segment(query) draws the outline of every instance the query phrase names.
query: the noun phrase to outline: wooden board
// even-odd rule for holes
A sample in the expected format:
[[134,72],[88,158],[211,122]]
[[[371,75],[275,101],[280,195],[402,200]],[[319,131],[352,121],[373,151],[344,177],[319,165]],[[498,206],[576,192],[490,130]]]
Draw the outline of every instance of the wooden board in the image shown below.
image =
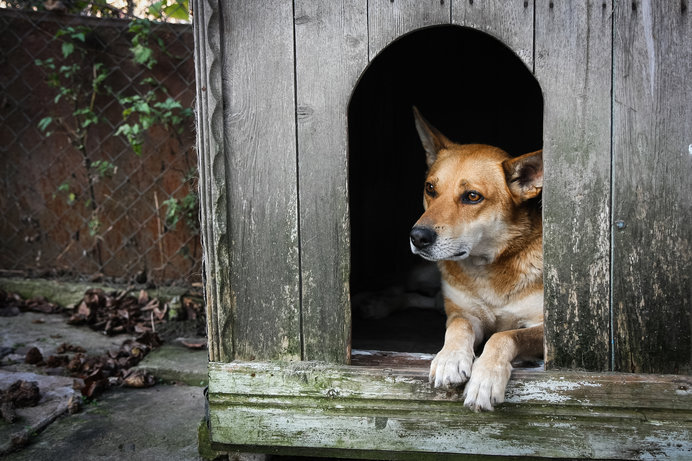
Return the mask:
[[438,0],[376,0],[368,2],[369,46],[369,59],[374,59],[377,55],[381,51],[395,39],[407,33],[423,27],[440,24],[449,24],[451,20],[450,16],[452,1],[446,2]]
[[335,363],[345,363],[349,360],[351,319],[349,296],[350,234],[348,211],[348,146],[347,109],[350,96],[358,78],[367,65],[367,2],[363,0],[348,0],[329,2],[304,1],[296,1],[295,10],[297,104],[297,129],[299,156],[299,178],[303,356],[304,360],[323,360]]
[[[230,312],[229,321],[219,326],[218,342],[232,341],[233,358],[241,359],[301,359],[300,328],[299,268],[295,110],[293,23],[293,2],[285,1],[255,2],[234,1],[221,3],[221,37],[224,56],[222,75],[223,83],[225,154],[226,166],[214,164],[214,174],[225,175],[228,192],[227,220],[229,228],[230,259],[223,269],[230,272],[230,296],[223,298],[223,304],[215,306],[218,311]],[[216,284],[225,283],[215,279]]]
[[615,13],[614,106],[613,114],[614,140],[614,226],[613,295],[616,371],[690,373],[692,344],[690,338],[692,248],[692,13],[677,2],[634,1],[617,3]]
[[545,182],[543,192],[544,220],[544,252],[546,368],[583,368],[589,370],[610,370],[610,346],[609,278],[610,262],[610,136],[611,40],[612,32],[610,3],[601,1],[563,2],[541,0],[536,2],[536,75],[544,92],[544,160]]
[[484,0],[480,1],[454,1],[452,5],[452,23],[485,32],[500,40],[518,55],[531,71],[533,71],[534,56],[534,2],[525,0]]
[[[227,188],[225,173],[227,169],[227,159],[225,155],[223,128],[223,104],[221,71],[222,61],[219,30],[220,16],[217,1],[198,0],[193,3],[196,73],[197,148],[199,169],[200,229],[204,255],[205,277],[204,287],[210,360],[219,361],[232,361],[232,330],[228,327],[231,311],[221,308],[224,302],[230,299],[230,274],[228,264],[230,258],[228,241]],[[222,341],[222,329],[225,334]]]
[[254,363],[210,364],[209,401],[213,441],[224,448],[286,453],[297,449],[312,455],[396,459],[438,459],[441,454],[460,454],[587,458],[633,459],[664,456],[681,459],[692,456],[689,434],[692,429],[692,380],[688,377],[612,374],[542,373],[515,373],[508,388],[507,402],[489,413],[475,413],[463,408],[461,394],[429,387],[426,369],[397,369],[335,366],[321,363]]

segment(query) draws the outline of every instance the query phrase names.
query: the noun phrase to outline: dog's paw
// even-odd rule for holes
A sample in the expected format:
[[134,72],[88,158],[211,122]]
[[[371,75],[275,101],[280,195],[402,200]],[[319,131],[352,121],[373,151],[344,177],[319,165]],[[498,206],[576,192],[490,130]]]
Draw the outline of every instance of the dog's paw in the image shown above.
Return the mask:
[[471,374],[474,356],[472,352],[466,352],[458,350],[448,350],[443,348],[435,357],[431,364],[429,378],[430,382],[436,387],[453,387],[465,383]]
[[498,404],[504,402],[505,389],[510,377],[512,368],[509,362],[498,362],[491,360],[485,360],[482,356],[474,363],[471,377],[465,388],[464,393],[465,398],[464,405],[477,412],[482,410],[493,411],[493,404]]

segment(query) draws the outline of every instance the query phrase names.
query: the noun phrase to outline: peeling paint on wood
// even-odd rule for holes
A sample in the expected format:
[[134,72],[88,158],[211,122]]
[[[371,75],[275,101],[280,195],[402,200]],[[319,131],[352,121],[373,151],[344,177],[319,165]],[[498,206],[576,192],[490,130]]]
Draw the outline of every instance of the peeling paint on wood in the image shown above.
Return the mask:
[[643,1],[642,8],[633,9],[624,3],[616,3],[615,16],[614,106],[613,110],[614,200],[613,218],[627,224],[614,232],[613,295],[615,366],[618,371],[684,373],[692,373],[692,298],[692,200],[692,163],[684,151],[685,140],[692,139],[692,20],[689,11],[672,10],[666,2]]
[[347,110],[351,91],[367,63],[367,2],[363,0],[344,0],[327,2],[295,1],[295,18],[297,105],[299,112],[297,121],[299,198],[300,208],[301,284],[303,355],[304,360],[324,360],[336,363],[345,363],[349,360],[350,314],[349,288],[350,252],[350,229],[348,223]]
[[299,363],[252,363],[210,364],[209,398],[213,441],[235,449],[248,445],[258,448],[303,447],[315,454],[354,453],[337,450],[356,450],[366,453],[387,452],[388,459],[404,458],[414,453],[461,453],[483,455],[573,457],[637,459],[666,455],[679,458],[692,457],[692,401],[689,397],[692,379],[678,376],[541,372],[515,372],[508,388],[508,400],[491,413],[474,413],[463,407],[461,393],[432,388],[427,381],[427,369],[352,367],[303,362]]
[[545,102],[543,155],[544,159],[545,179],[543,194],[544,218],[544,259],[546,368],[581,368],[591,370],[608,370],[610,366],[609,279],[610,255],[610,97],[612,31],[609,2],[596,1],[576,2],[552,2],[536,1],[536,75],[543,89]]

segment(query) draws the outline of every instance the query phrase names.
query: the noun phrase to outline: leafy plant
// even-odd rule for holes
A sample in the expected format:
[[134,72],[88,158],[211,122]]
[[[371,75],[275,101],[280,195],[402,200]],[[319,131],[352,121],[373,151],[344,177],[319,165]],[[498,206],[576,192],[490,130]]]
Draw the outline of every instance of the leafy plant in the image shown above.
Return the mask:
[[198,196],[195,192],[190,192],[179,200],[172,197],[162,203],[166,206],[165,223],[167,228],[174,229],[182,218],[188,226],[194,233],[198,233],[199,229],[197,217],[199,211],[198,204]]
[[[67,136],[70,142],[82,156],[82,163],[87,179],[86,196],[83,203],[90,211],[90,219],[88,225],[90,235],[95,236],[101,226],[93,224],[98,222],[99,204],[93,187],[99,176],[91,171],[100,165],[92,160],[94,153],[89,151],[88,142],[90,131],[100,120],[95,110],[96,97],[102,90],[108,73],[103,63],[96,60],[93,53],[89,53],[85,45],[87,38],[94,31],[86,26],[67,26],[58,30],[54,38],[61,41],[61,49],[62,59],[49,58],[45,60],[35,59],[35,64],[45,70],[47,74],[46,82],[49,86],[56,89],[56,95],[53,100],[54,104],[68,105],[68,117],[61,111],[40,119],[38,129],[50,138],[58,129]],[[75,204],[78,198],[77,194],[69,189],[69,184],[63,183],[57,190],[66,194],[69,206]],[[102,263],[100,242],[96,241],[95,246],[96,255],[100,266]],[[88,73],[83,72],[84,68],[89,69]]]
[[[68,182],[62,183],[53,196],[62,195],[70,206],[80,203],[90,212],[85,224],[89,235],[95,238],[95,250],[99,265],[102,266],[100,234],[103,228],[101,216],[106,198],[97,196],[95,186],[96,182],[115,176],[118,167],[107,160],[95,159],[101,153],[94,149],[94,143],[88,143],[92,130],[103,122],[96,107],[97,96],[106,92],[117,99],[122,106],[122,122],[114,135],[125,137],[136,155],[142,155],[145,133],[155,125],[161,126],[177,136],[182,133],[183,123],[192,116],[192,110],[183,106],[168,94],[166,87],[152,77],[143,78],[139,83],[141,90],[136,94],[118,95],[106,84],[110,71],[90,46],[95,40],[95,31],[85,26],[65,26],[58,30],[53,39],[61,41],[59,55],[44,60],[36,59],[34,63],[45,71],[47,84],[56,91],[53,99],[56,109],[38,122],[38,128],[47,138],[58,132],[63,132],[82,157],[81,164],[88,184],[81,190]],[[152,70],[157,63],[156,56],[163,52],[170,57],[163,40],[154,30],[153,23],[148,19],[133,19],[130,23],[131,45],[129,49],[134,63],[148,70]],[[191,228],[196,230],[197,196],[193,192],[179,200],[172,198],[166,201],[167,214],[165,220],[174,229],[180,219],[194,224]],[[155,18],[189,19],[187,0],[164,0],[151,3],[148,13]],[[104,0],[69,2],[70,12],[86,12],[103,16],[113,15],[120,16],[119,11]]]

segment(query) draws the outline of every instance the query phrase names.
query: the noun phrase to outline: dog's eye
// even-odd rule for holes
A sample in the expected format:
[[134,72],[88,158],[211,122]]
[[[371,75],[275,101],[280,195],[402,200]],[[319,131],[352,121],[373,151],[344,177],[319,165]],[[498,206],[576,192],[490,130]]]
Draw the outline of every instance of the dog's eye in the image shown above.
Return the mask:
[[468,191],[463,194],[462,197],[462,203],[469,204],[476,204],[481,202],[484,198],[481,194],[476,191],[471,190],[473,191]]
[[426,182],[425,187],[425,193],[431,197],[433,197],[434,198],[437,194],[434,184],[430,183],[431,182]]

